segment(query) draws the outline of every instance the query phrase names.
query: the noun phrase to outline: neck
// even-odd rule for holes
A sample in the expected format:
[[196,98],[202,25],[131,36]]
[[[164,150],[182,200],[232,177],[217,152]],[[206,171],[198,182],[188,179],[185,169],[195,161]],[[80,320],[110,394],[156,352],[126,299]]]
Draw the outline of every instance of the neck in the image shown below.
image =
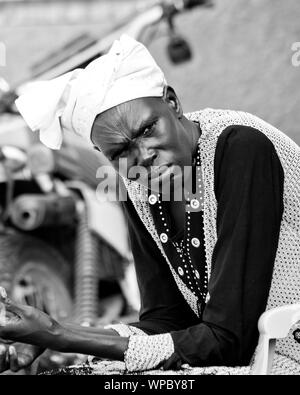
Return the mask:
[[192,155],[192,157],[195,157],[197,153],[198,141],[201,135],[201,129],[199,124],[200,123],[191,121],[184,117],[183,116],[182,121],[183,125],[187,131],[190,138],[190,144]]

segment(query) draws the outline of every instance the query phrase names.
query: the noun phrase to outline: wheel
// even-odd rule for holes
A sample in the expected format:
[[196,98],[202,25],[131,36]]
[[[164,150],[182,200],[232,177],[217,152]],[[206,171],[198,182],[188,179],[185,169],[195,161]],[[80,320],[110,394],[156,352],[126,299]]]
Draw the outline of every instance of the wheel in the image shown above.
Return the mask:
[[19,303],[24,303],[41,309],[55,319],[61,321],[72,315],[72,301],[70,293],[70,287],[71,269],[65,260],[58,251],[38,239],[22,234],[13,234],[9,235],[0,236],[0,285],[6,289],[10,298]]
[[[55,319],[60,322],[72,317],[73,311],[73,306],[70,289],[71,279],[71,268],[59,252],[42,241],[36,238],[26,235],[18,233],[10,234],[0,235],[0,286],[5,288],[10,298],[16,302],[33,306],[45,312]],[[48,351],[46,359],[50,358]],[[43,357],[43,364],[45,364],[45,357]]]

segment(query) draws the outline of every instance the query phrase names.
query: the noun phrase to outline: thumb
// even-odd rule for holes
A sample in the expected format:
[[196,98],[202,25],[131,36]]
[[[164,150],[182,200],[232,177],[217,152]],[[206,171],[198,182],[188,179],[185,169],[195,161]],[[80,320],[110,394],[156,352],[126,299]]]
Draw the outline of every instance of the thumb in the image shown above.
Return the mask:
[[0,302],[0,327],[8,327],[11,322],[12,317],[22,317],[24,313],[24,310],[26,310],[27,306],[22,307],[24,306],[20,306],[18,305],[13,303],[7,298],[5,302]]

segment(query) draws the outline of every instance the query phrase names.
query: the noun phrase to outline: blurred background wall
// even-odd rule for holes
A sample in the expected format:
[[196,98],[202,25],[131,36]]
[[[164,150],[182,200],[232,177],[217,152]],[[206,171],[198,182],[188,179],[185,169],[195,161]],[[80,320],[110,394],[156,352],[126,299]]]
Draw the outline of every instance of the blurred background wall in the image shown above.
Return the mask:
[[[198,9],[192,12],[178,17],[177,28],[190,43],[194,54],[193,61],[177,66],[171,64],[166,54],[167,38],[158,36],[150,46],[151,51],[165,72],[169,83],[177,90],[186,111],[207,107],[241,109],[254,113],[280,128],[300,144],[300,67],[293,66],[292,61],[293,52],[291,47],[294,42],[300,42],[300,0],[214,0],[215,7],[206,9]],[[0,1],[0,41],[5,43],[7,50],[7,67],[0,67],[0,74],[13,84],[30,77],[30,66],[51,51],[57,49],[77,35],[86,32],[98,38],[107,33],[115,25],[134,14],[136,8],[148,2],[141,0],[128,0],[42,1],[41,0]]]

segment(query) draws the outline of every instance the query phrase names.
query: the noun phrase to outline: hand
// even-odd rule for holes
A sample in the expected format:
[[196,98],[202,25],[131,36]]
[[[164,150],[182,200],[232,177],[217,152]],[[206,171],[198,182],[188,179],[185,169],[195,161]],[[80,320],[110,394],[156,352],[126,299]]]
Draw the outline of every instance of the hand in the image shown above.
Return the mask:
[[24,306],[13,303],[12,301],[8,299],[5,289],[0,286],[0,338],[13,341],[36,345],[42,347],[48,347],[53,342],[55,342],[55,336],[60,328],[60,325],[48,315],[30,306]]
[[35,360],[44,352],[44,349],[36,346],[28,345],[20,343],[14,343],[10,345],[0,343],[0,374],[8,370],[13,372],[17,372],[23,369],[30,367]]

